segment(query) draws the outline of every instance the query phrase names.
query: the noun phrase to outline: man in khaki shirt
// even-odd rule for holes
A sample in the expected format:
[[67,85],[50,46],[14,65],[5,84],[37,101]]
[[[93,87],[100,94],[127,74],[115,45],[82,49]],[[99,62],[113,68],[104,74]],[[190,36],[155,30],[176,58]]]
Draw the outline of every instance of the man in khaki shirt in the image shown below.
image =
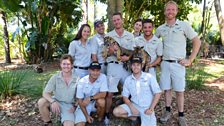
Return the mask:
[[143,20],[143,36],[137,37],[136,37],[134,41],[136,46],[144,47],[144,49],[148,54],[150,57],[150,61],[148,61],[149,71],[145,71],[153,75],[155,78],[156,76],[156,71],[155,67],[160,63],[163,52],[163,45],[160,39],[157,38],[152,32],[154,28],[154,24],[153,24],[152,20],[148,19],[144,19],[146,20]]
[[[189,66],[192,63],[196,56],[199,50],[201,43],[200,39],[198,38],[197,34],[190,25],[186,22],[177,20],[176,16],[178,12],[178,5],[173,1],[169,1],[165,6],[164,14],[165,14],[166,19],[166,23],[158,27],[159,28],[155,31],[157,36],[162,38],[163,44],[163,56],[161,66],[161,70],[160,85],[162,90],[164,90],[165,94],[165,101],[166,109],[160,119],[161,122],[164,123],[168,121],[170,119],[171,115],[171,106],[172,96],[171,90],[173,87],[173,89],[176,93],[176,97],[178,110],[179,120],[179,125],[183,126],[187,125],[186,121],[184,117],[184,102],[185,80],[185,66]],[[187,38],[191,40],[192,42],[193,47],[191,55],[187,58],[186,57],[186,42]]]
[[[109,122],[109,113],[111,108],[112,102],[113,93],[118,92],[117,86],[118,86],[119,81],[123,84],[127,76],[131,74],[130,72],[123,68],[123,61],[124,62],[128,61],[130,56],[125,55],[121,56],[121,60],[122,62],[118,62],[116,57],[113,55],[108,57],[107,58],[106,60],[108,64],[107,67],[108,86],[108,93],[106,99],[106,112],[105,123],[108,124]],[[109,36],[116,40],[120,46],[124,48],[129,50],[133,50],[133,41],[134,35],[123,28],[123,19],[121,13],[114,13],[112,18],[115,29],[108,33],[106,36]],[[113,49],[112,52],[114,51]]]

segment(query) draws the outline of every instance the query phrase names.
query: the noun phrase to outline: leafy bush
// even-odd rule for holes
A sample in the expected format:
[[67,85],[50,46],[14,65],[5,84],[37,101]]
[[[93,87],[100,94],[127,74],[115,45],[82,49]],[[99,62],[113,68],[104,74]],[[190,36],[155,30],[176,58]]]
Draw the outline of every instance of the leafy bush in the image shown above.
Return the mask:
[[13,71],[4,71],[0,72],[0,94],[1,98],[5,98],[13,95],[17,93],[18,93],[21,83],[23,82],[28,72],[27,70],[15,70]]

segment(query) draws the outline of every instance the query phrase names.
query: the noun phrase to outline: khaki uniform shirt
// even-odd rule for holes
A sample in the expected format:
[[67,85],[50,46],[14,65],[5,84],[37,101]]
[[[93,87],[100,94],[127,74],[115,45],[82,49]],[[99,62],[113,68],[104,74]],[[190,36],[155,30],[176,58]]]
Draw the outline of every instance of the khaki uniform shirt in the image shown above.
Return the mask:
[[54,97],[55,99],[61,102],[70,103],[76,102],[75,101],[75,97],[77,84],[79,79],[78,76],[74,75],[72,76],[72,80],[69,82],[68,87],[65,82],[66,81],[64,81],[62,76],[62,72],[60,72],[56,74],[51,77],[46,86],[44,90],[44,92],[52,93],[53,91]]
[[187,38],[191,40],[195,37],[197,36],[197,34],[194,30],[187,22],[176,20],[176,22],[174,25],[170,26],[166,23],[158,27],[156,31],[155,35],[160,38],[161,36],[163,43],[163,60],[177,60],[184,59],[186,56],[186,46]]
[[163,45],[161,41],[162,40],[159,40],[154,34],[153,37],[148,41],[143,37],[145,36],[136,37],[134,41],[136,46],[144,47],[144,50],[149,54],[151,58],[151,62],[149,63],[152,63],[156,60],[158,56],[162,56],[163,52]]

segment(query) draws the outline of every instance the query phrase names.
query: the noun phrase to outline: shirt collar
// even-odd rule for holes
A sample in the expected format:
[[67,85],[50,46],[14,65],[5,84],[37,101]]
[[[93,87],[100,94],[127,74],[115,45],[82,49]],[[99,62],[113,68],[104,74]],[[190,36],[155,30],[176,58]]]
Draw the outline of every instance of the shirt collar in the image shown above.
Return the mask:
[[[180,23],[180,22],[177,18],[176,21],[174,25],[171,26],[179,25]],[[166,21],[165,25],[169,27],[169,26]]]

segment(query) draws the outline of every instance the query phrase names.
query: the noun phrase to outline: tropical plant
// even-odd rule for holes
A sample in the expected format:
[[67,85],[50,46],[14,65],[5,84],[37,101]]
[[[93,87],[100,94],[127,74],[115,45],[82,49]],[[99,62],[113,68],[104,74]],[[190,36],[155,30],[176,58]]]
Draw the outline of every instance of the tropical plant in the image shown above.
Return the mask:
[[4,71],[0,72],[0,94],[1,98],[5,98],[9,96],[11,96],[19,92],[19,89],[21,84],[24,80],[28,72],[27,70],[16,70],[12,71]]
[[[58,44],[58,38],[63,41],[66,39],[64,35],[68,28],[76,28],[78,25],[78,23],[81,19],[81,10],[79,6],[80,0],[62,0],[58,1],[52,0],[21,0],[9,1],[3,0],[2,3],[5,7],[7,11],[8,10],[16,15],[17,19],[21,22],[22,26],[21,35],[23,37],[27,37],[27,41],[25,45],[27,54],[27,59],[26,57],[28,63],[39,63],[42,61],[47,61],[52,58],[53,54],[57,48],[61,48],[62,44]],[[67,48],[66,46],[62,48]],[[21,34],[16,34],[19,35]]]

